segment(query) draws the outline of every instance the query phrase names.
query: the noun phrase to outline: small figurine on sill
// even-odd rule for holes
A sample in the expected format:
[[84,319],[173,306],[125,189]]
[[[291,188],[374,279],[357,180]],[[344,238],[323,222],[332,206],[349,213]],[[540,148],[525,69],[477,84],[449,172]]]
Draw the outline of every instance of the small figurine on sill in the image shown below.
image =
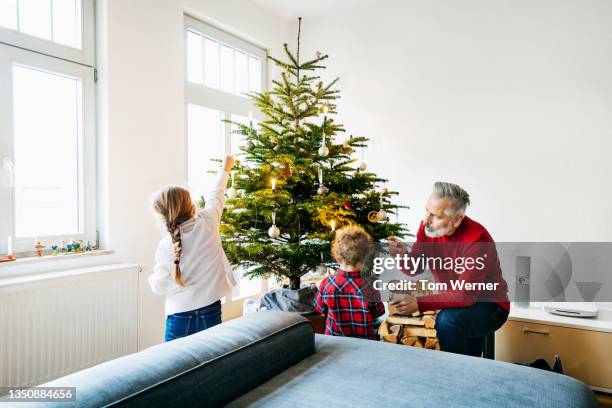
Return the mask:
[[68,253],[72,253],[73,252],[74,244],[73,246],[73,242],[72,240],[68,243],[67,247],[67,251]]
[[92,251],[92,247],[90,242],[88,239],[86,242],[85,251],[88,252]]
[[67,248],[66,243],[63,239],[62,241],[59,250],[60,254],[62,255],[66,255],[67,253]]
[[54,245],[51,246],[51,255],[55,256],[58,255],[59,249],[58,251],[58,246],[54,244]]
[[82,251],[81,247],[82,241],[78,240],[73,242],[73,252],[78,253]]
[[36,253],[38,257],[42,257],[43,255],[43,250],[45,247],[46,246],[42,244],[41,241],[37,241],[35,246],[34,246],[36,250]]

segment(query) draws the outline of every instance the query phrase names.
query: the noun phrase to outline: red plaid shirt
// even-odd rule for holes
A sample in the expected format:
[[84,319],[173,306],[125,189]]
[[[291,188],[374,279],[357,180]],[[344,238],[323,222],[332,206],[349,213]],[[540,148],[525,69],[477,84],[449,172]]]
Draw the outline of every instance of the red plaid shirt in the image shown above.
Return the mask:
[[339,269],[336,274],[323,280],[315,297],[314,304],[316,310],[320,313],[327,314],[325,334],[329,335],[376,339],[376,334],[373,327],[374,320],[386,312],[378,291],[374,290],[368,282],[362,278],[359,271],[347,272]]

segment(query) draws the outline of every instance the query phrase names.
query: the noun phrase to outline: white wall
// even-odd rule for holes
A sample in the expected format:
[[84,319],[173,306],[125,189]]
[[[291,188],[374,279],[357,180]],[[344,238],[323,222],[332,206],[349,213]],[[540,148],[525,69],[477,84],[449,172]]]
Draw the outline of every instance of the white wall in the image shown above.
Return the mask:
[[366,158],[369,168],[390,179],[390,187],[401,192],[400,201],[413,207],[400,217],[416,230],[432,182],[439,180],[453,181],[465,187],[473,199],[469,214],[484,224],[497,241],[612,241],[612,159],[612,45],[612,2],[605,0],[433,0],[388,0],[369,7],[358,7],[340,14],[307,19],[303,23],[303,48],[312,51],[320,50],[330,55],[326,77],[340,76],[339,117],[349,131],[372,138]]
[[[233,0],[99,0],[97,5],[98,24],[99,114],[101,208],[102,241],[105,247],[115,249],[117,259],[151,265],[155,248],[162,234],[148,206],[151,192],[167,184],[186,184],[183,53],[183,14],[186,10],[193,15],[213,22],[275,52],[286,37],[287,23],[243,1]],[[146,280],[142,278],[139,311],[139,347],[143,348],[161,341],[163,329],[163,299],[150,293]]]

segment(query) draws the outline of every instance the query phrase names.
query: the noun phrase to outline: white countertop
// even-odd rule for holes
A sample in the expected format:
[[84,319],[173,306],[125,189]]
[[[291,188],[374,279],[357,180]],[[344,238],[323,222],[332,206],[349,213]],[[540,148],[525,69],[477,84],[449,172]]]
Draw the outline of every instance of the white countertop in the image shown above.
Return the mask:
[[542,324],[588,330],[612,333],[612,309],[605,307],[599,307],[598,314],[596,318],[589,318],[569,317],[552,314],[544,310],[544,303],[531,303],[529,307],[520,307],[512,303],[510,313],[508,319],[514,321]]

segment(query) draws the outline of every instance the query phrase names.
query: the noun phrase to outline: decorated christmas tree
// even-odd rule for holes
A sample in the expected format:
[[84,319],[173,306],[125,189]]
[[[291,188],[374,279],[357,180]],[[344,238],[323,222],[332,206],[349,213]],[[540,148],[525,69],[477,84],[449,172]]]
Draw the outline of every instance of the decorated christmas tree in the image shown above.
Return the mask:
[[235,123],[234,133],[245,138],[246,142],[232,175],[226,208],[222,217],[221,234],[224,248],[230,262],[243,268],[247,277],[274,275],[280,279],[289,278],[291,290],[300,288],[300,277],[310,271],[323,270],[334,265],[330,252],[330,245],[336,229],[351,223],[361,224],[377,242],[391,235],[405,237],[409,231],[401,224],[391,222],[390,216],[403,206],[392,203],[392,197],[398,194],[385,187],[387,181],[368,171],[362,152],[361,159],[353,157],[367,146],[367,137],[346,135],[343,126],[334,120],[339,92],[334,88],[339,78],[325,84],[315,72],[325,68],[321,63],[329,57],[318,52],[315,57],[304,61],[300,54],[300,19],[295,53],[285,44],[286,61],[268,56],[282,71],[282,78],[273,81],[273,90],[249,95],[265,119],[259,125]]

